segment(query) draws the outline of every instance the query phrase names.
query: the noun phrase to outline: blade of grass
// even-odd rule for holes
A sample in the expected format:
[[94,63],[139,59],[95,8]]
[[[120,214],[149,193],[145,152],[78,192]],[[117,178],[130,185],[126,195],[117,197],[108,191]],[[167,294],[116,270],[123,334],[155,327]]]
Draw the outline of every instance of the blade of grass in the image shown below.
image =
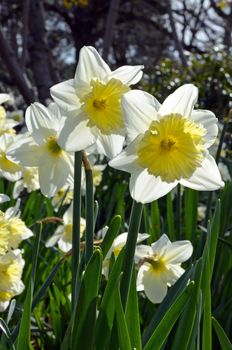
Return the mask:
[[221,346],[221,349],[224,350],[232,350],[232,345],[225,332],[217,320],[213,317],[212,318],[212,322],[214,329],[216,333]]
[[31,313],[32,301],[33,295],[35,278],[39,251],[40,242],[42,229],[42,225],[40,222],[38,232],[36,235],[32,254],[32,269],[31,276],[27,290],[26,297],[24,303],[24,308],[21,321],[20,324],[19,332],[17,340],[17,350],[19,350],[26,349],[24,350],[30,349],[30,335]]

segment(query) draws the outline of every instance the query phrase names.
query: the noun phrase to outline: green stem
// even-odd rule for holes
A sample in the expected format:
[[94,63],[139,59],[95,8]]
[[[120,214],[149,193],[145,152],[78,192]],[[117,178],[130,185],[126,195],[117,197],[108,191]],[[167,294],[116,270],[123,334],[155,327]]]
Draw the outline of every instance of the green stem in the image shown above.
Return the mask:
[[177,234],[180,238],[181,236],[182,220],[182,205],[181,190],[181,186],[179,183],[177,186],[177,205],[176,209],[177,213]]
[[75,289],[76,285],[77,274],[79,262],[80,246],[80,229],[81,207],[81,183],[82,161],[82,153],[82,151],[75,152],[74,175],[74,187],[73,210],[73,219],[72,242],[72,303],[74,308],[75,303],[75,299],[76,293]]
[[125,250],[125,256],[123,264],[122,272],[123,272],[121,284],[121,292],[122,304],[125,311],[127,303],[129,289],[131,281],[133,268],[135,251],[137,240],[138,233],[139,231],[142,213],[143,205],[134,201],[131,212],[128,234]]
[[[220,138],[219,144],[217,150],[216,157],[215,155],[215,160],[218,165],[220,158],[220,156],[224,139],[228,124],[225,122],[223,126],[223,127]],[[210,192],[209,192],[207,204],[206,214],[205,217],[204,226],[207,227],[208,221],[210,217],[211,211],[211,207],[213,195],[213,191],[212,191]]]
[[94,206],[93,185],[93,180],[92,171],[91,169],[87,169],[85,170],[86,180],[86,242],[85,261],[86,265],[87,265],[93,253],[93,247],[94,227]]

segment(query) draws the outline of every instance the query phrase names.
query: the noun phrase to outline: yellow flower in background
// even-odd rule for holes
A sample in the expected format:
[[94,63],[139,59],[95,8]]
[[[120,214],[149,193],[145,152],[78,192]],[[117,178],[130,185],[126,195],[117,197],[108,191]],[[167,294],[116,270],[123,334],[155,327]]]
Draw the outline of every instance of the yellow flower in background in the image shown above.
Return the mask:
[[0,287],[0,312],[4,311],[7,307],[11,298],[15,296],[21,294],[24,289],[24,285],[21,280],[23,269],[25,263],[20,250],[18,248],[17,250],[13,250],[1,256],[0,257],[0,282],[1,280]]
[[39,179],[38,168],[36,167],[26,167],[22,168],[22,178],[15,182],[13,190],[13,198],[18,198],[18,197],[25,187],[29,193],[37,190],[40,188],[39,183]]
[[0,255],[4,254],[11,249],[16,249],[22,241],[34,235],[32,232],[19,217],[20,213],[19,208],[19,200],[15,206],[7,209],[5,213],[0,210]]
[[6,133],[1,136],[0,137],[0,176],[5,178],[8,180],[13,182],[19,180],[19,179],[22,175],[22,167],[11,159],[9,156],[9,150],[11,147],[15,142],[17,138],[18,137],[13,135],[7,134]]

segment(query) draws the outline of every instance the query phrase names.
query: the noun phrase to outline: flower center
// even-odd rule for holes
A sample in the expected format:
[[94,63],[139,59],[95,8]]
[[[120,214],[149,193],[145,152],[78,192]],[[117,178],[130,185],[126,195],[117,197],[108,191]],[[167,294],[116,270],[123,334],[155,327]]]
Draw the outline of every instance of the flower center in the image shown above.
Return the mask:
[[140,142],[137,153],[138,157],[138,162],[142,167],[147,168],[149,174],[156,176],[160,176],[162,181],[169,183],[182,178],[189,178],[194,172],[198,166],[200,166],[203,159],[204,147],[204,137],[206,130],[201,126],[179,114],[172,114],[165,116],[159,121],[153,121]]
[[89,121],[88,125],[91,127],[96,126],[104,134],[118,133],[124,126],[123,117],[122,118],[121,99],[122,95],[130,89],[119,80],[113,78],[107,83],[100,82],[99,80],[92,80],[91,85],[92,89],[90,93],[86,95],[81,99],[82,104],[82,110],[87,114]]
[[166,269],[166,264],[164,259],[155,255],[151,257],[147,257],[143,260],[150,264],[150,268],[153,272],[157,274],[157,273],[161,273],[165,271]]
[[0,152],[0,166],[1,170],[14,174],[14,173],[19,172],[22,168],[21,166],[13,162],[8,159],[7,160],[6,153],[4,152]]
[[62,153],[62,149],[57,142],[57,140],[56,136],[52,135],[48,137],[47,142],[47,147],[50,152],[53,156],[58,156]]

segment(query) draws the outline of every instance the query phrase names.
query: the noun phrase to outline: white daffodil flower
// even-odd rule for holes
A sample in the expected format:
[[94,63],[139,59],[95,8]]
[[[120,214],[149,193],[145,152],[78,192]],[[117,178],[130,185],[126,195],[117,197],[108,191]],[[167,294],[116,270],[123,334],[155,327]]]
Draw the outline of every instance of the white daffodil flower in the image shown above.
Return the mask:
[[53,103],[47,108],[39,103],[35,103],[26,109],[26,119],[25,117],[27,127],[31,135],[21,135],[11,148],[9,154],[12,160],[16,161],[27,167],[38,167],[39,175],[39,182],[41,191],[45,196],[50,197],[54,196],[58,189],[62,187],[66,182],[69,175],[73,173],[73,168],[74,160],[73,153],[66,152],[64,148],[63,137],[61,137],[61,132],[63,125],[64,119],[61,114],[59,109]]
[[[128,232],[124,232],[116,237],[114,240],[112,245],[107,254],[103,262],[102,271],[103,274],[107,279],[109,274],[110,259],[112,254],[114,255],[115,259],[117,258],[122,249],[125,245],[127,240]],[[137,244],[145,240],[149,237],[149,235],[145,233],[143,234],[139,233],[137,239]],[[103,235],[104,237],[107,231],[103,229]]]
[[162,105],[151,95],[142,91],[135,90],[128,93],[122,98],[122,104],[125,116],[128,135],[129,146],[109,163],[112,167],[131,173],[130,184],[130,194],[137,202],[148,203],[165,195],[179,183],[187,187],[201,191],[216,190],[224,185],[219,171],[215,161],[207,149],[213,144],[218,132],[217,119],[212,112],[205,110],[192,110],[197,100],[198,90],[192,83],[180,87],[164,101]]
[[22,175],[22,166],[18,164],[10,158],[9,154],[12,144],[13,146],[17,138],[16,136],[9,134],[3,134],[0,138],[0,176],[5,178],[10,181],[14,182],[20,179]]
[[15,206],[9,208],[4,212],[0,211],[0,255],[4,254],[11,249],[16,249],[23,240],[27,239],[33,235],[33,233],[25,224],[19,217],[21,213],[19,207],[20,201],[18,200]]
[[150,246],[141,245],[136,247],[136,258],[140,260],[140,266],[137,277],[137,291],[144,291],[148,299],[153,303],[161,303],[167,293],[168,287],[173,285],[184,272],[184,270],[181,266],[181,263],[186,261],[191,257],[193,250],[192,245],[190,241],[177,241],[172,243],[164,233],[158,241],[157,241]]
[[39,179],[38,168],[36,167],[26,167],[22,168],[22,178],[15,182],[13,190],[13,195],[12,193],[13,198],[18,198],[20,194],[24,189],[25,188],[27,189],[28,193],[38,190],[40,187],[39,183]]
[[[73,217],[73,201],[72,203],[66,211],[63,216],[63,225],[58,226],[53,236],[46,242],[45,246],[47,247],[51,247],[55,245],[58,241],[58,247],[64,252],[68,252],[72,247],[72,239]],[[85,229],[86,227],[86,220],[83,218],[81,218],[80,227],[80,235],[82,238]]]
[[63,128],[62,134],[66,139],[65,145],[67,150],[73,151],[77,151],[85,149],[95,142],[97,143],[98,151],[111,158],[120,152],[123,146],[125,134],[124,121],[121,106],[121,97],[128,91],[131,84],[135,84],[141,79],[143,66],[124,66],[112,71],[100,56],[94,47],[87,46],[80,49],[79,60],[74,78],[58,84],[51,88],[51,94],[56,103],[67,112],[68,117]]
[[8,252],[0,257],[0,281],[1,279],[0,288],[0,312],[3,312],[8,306],[11,298],[15,296],[21,294],[24,289],[24,285],[21,279],[22,275],[23,269],[25,262],[19,249],[17,249]]
[[0,94],[0,135],[2,135],[6,133],[13,134],[15,134],[15,130],[13,128],[19,124],[19,122],[10,118],[7,118],[7,117],[5,109],[1,104],[10,100],[11,100],[11,96],[7,94],[3,93],[4,94]]

